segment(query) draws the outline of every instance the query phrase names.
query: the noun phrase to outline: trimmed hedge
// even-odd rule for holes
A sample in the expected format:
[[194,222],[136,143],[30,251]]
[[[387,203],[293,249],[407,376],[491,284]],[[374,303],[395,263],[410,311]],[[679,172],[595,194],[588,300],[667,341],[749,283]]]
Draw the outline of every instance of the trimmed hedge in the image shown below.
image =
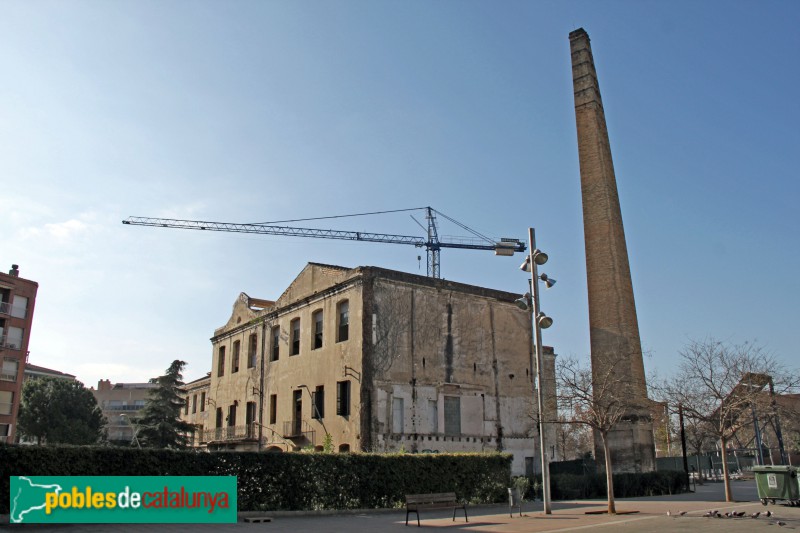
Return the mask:
[[505,502],[510,481],[511,454],[494,453],[446,454],[370,454],[274,453],[236,452],[202,453],[183,451],[94,447],[48,446],[0,446],[0,513],[9,513],[9,475],[47,476],[75,475],[92,476],[164,476],[232,475],[238,477],[238,509],[243,511],[345,509],[402,507],[405,494],[418,493],[455,492],[457,496],[475,503]]
[[[663,472],[629,473],[619,473],[613,475],[614,487],[614,494],[616,498],[626,498],[667,495],[683,493],[688,491],[685,473],[681,472],[665,471]],[[567,474],[560,474],[551,476],[552,498],[555,500],[605,498],[607,494],[606,478],[604,473],[583,475]]]
[[[635,497],[669,495],[687,492],[686,477],[684,472],[666,471],[638,473],[624,473],[614,474],[614,492],[616,498],[631,498]],[[556,500],[568,500],[605,498],[607,493],[605,473],[594,473],[580,474],[563,473],[551,474],[551,499]],[[529,486],[527,497],[532,498],[541,498],[541,492],[538,488],[541,484],[541,476],[537,475]]]

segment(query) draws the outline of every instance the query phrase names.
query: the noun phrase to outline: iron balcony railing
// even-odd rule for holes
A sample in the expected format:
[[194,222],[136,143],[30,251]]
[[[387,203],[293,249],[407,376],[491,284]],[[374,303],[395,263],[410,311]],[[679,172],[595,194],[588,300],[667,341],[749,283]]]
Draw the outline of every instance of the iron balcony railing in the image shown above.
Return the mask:
[[285,421],[283,423],[283,431],[282,438],[297,439],[306,438],[313,446],[315,438],[315,431],[306,420],[296,419],[297,420]]
[[27,312],[27,307],[15,306],[10,302],[0,302],[0,314],[10,315],[22,319],[26,318]]
[[249,424],[238,426],[231,426],[209,429],[202,431],[202,438],[201,442],[222,442],[237,441],[258,440],[258,424],[254,422]]
[[8,338],[8,335],[0,335],[0,347],[4,347],[12,349],[17,350],[21,349],[21,344],[20,340],[16,339],[12,339]]
[[109,405],[103,408],[104,409],[110,411],[138,411],[144,408],[144,404],[138,405]]

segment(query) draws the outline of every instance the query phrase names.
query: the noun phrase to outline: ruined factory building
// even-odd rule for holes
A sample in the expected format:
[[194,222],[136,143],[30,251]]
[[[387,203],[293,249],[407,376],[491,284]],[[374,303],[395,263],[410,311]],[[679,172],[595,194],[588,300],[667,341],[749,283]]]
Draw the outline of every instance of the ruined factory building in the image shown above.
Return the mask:
[[[513,471],[520,474],[533,468],[535,460],[532,348],[530,315],[515,306],[516,294],[373,267],[346,268],[310,262],[276,301],[259,300],[242,293],[236,301],[229,322],[214,332],[210,375],[186,385],[185,419],[199,426],[193,444],[213,450],[228,449],[288,452],[309,447],[339,451],[505,451],[514,454]],[[545,395],[552,400],[554,351],[548,349],[545,358]],[[555,411],[553,400],[546,407]]]

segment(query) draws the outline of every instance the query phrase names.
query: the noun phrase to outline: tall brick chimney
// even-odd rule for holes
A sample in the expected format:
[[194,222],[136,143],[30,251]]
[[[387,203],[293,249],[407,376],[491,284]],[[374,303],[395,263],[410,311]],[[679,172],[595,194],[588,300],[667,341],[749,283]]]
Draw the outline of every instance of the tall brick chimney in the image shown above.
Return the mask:
[[[581,28],[570,33],[570,41],[581,182],[587,272],[592,369],[595,382],[610,368],[623,379],[627,397],[633,400],[625,420],[609,435],[614,472],[633,472],[652,471],[655,467],[655,455],[651,416],[649,411],[641,345],[625,237],[615,175],[601,96],[588,34]],[[596,459],[602,465],[604,455],[599,435],[595,435]]]
[[9,269],[9,274],[10,276],[19,277],[19,273],[18,266],[17,264],[12,264],[12,267],[10,271]]

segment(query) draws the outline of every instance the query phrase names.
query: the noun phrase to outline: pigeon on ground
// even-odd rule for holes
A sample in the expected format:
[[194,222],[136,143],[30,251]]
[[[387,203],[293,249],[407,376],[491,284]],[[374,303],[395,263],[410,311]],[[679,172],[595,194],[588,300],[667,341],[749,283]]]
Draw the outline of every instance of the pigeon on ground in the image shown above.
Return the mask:
[[750,517],[754,519],[759,517],[760,516],[760,512],[755,512],[750,515]]
[[668,510],[666,514],[668,515],[666,516],[672,516],[671,510]]
[[679,513],[680,516],[685,516],[687,513],[687,511],[682,511],[680,512]]
[[744,511],[740,511],[738,512],[733,512],[733,515],[739,518],[743,517],[746,513]]
[[777,521],[779,522],[776,522],[778,526],[785,526],[786,524],[786,523],[782,521]]
[[768,517],[768,518],[772,516],[773,513],[769,510],[764,514]]

